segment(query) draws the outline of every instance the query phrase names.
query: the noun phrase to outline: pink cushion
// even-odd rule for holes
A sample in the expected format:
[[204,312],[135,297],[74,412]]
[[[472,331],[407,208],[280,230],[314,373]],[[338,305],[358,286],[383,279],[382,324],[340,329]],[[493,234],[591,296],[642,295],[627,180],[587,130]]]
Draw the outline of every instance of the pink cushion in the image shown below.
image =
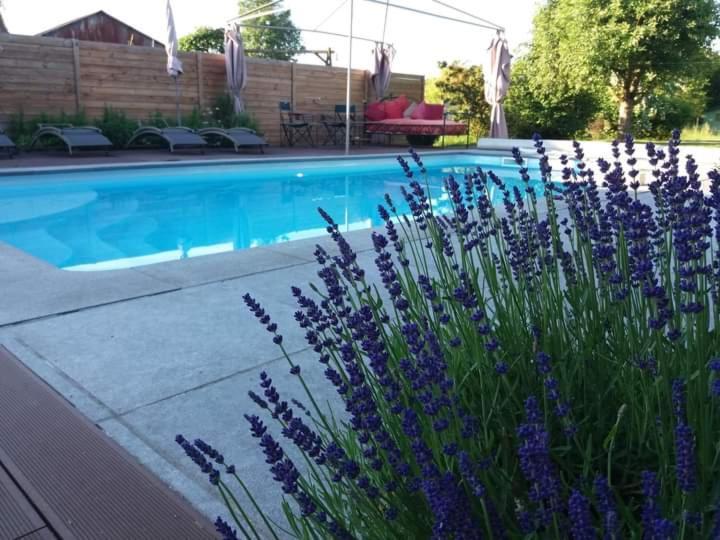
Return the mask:
[[397,100],[392,100],[384,102],[384,108],[386,115],[386,119],[397,119],[403,117],[403,113],[406,108],[402,102]]
[[410,104],[410,101],[405,95],[401,95],[396,98],[392,100],[392,101],[397,103],[401,105],[403,111],[407,109]]
[[410,117],[412,119],[421,120],[419,119],[424,119],[425,109],[426,105],[424,101],[420,101],[415,108]]
[[424,102],[419,103],[411,115],[411,119],[436,120],[443,120],[444,105],[440,104],[429,104]]
[[370,121],[380,121],[385,119],[386,115],[384,103],[376,102],[368,104],[366,110],[365,114],[366,118]]
[[444,106],[441,104],[429,104],[425,103],[424,119],[429,120],[443,120]]

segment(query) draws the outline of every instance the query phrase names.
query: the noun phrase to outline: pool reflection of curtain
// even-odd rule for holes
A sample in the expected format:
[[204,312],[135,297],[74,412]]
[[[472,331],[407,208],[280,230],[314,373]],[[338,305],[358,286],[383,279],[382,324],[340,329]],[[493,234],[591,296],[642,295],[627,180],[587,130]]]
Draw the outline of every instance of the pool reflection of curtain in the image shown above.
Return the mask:
[[250,246],[250,235],[248,215],[243,203],[243,197],[238,193],[234,194],[235,204],[235,210],[233,213],[233,249],[242,249]]

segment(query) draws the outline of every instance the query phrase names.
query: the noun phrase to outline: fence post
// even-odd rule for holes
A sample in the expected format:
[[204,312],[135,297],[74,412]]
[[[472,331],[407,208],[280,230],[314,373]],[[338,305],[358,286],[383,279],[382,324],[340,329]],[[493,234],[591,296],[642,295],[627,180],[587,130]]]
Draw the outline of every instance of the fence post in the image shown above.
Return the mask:
[[80,85],[80,64],[79,43],[77,39],[73,39],[72,42],[73,66],[74,86],[74,92],[76,113],[79,114],[81,110]]
[[204,94],[203,89],[204,83],[203,70],[202,53],[196,51],[197,83],[198,107],[200,109],[201,115],[204,108]]
[[291,107],[293,111],[295,110],[296,100],[296,83],[295,79],[296,65],[293,61],[290,65],[291,65],[291,95],[290,97]]
[[368,93],[369,81],[369,73],[366,69],[363,72],[363,107],[367,104],[368,100],[368,96],[369,92]]
[[420,91],[421,101],[424,101],[425,81],[425,77],[424,75],[420,77],[421,89]]

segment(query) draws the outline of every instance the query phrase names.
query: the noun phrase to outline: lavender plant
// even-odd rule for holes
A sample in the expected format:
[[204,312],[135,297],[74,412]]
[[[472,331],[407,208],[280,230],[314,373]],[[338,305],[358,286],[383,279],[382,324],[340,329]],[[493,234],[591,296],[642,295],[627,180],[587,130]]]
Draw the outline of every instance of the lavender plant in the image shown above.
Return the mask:
[[[543,198],[533,189],[527,164],[517,149],[512,150],[526,191],[509,188],[493,172],[478,169],[461,179],[447,177],[444,188],[452,203],[451,214],[434,213],[421,158],[411,150],[412,163],[398,158],[409,180],[402,193],[410,213],[404,216],[389,196],[378,209],[386,232],[371,234],[382,290],[372,284],[332,217],[320,210],[338,250],[331,254],[318,245],[315,253],[321,285],[307,292],[294,286],[295,316],[346,413],[332,416],[315,402],[300,369],[286,353],[291,372],[307,392],[308,406],[284,400],[265,372],[250,395],[260,410],[244,417],[286,499],[287,532],[263,516],[263,524],[251,521],[229,484],[251,495],[231,465],[203,441],[190,442],[179,435],[178,442],[216,487],[228,508],[231,524],[218,517],[217,527],[223,538],[281,536],[287,533],[300,538],[609,538],[720,538],[720,340],[716,327],[720,281],[720,172],[713,170],[703,184],[692,156],[681,163],[679,133],[674,132],[666,150],[646,144],[652,178],[647,191],[641,189],[633,139],[612,143],[612,160],[597,160],[597,171],[587,163],[580,144],[574,143],[574,156],[561,156],[562,170],[554,175],[541,139],[535,136]],[[248,294],[244,301],[284,353],[282,334],[262,306]],[[494,207],[488,190],[493,187],[503,193],[503,206]],[[302,457],[296,464],[287,453],[290,447]]]

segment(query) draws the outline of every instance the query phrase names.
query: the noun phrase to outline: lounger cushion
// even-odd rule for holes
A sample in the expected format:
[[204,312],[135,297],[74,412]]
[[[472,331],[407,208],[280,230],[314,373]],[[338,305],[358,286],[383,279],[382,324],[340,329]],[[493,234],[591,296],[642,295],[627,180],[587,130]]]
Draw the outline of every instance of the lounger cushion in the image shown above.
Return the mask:
[[365,114],[368,120],[373,121],[380,121],[386,119],[386,114],[384,104],[379,102],[378,102],[368,104]]

